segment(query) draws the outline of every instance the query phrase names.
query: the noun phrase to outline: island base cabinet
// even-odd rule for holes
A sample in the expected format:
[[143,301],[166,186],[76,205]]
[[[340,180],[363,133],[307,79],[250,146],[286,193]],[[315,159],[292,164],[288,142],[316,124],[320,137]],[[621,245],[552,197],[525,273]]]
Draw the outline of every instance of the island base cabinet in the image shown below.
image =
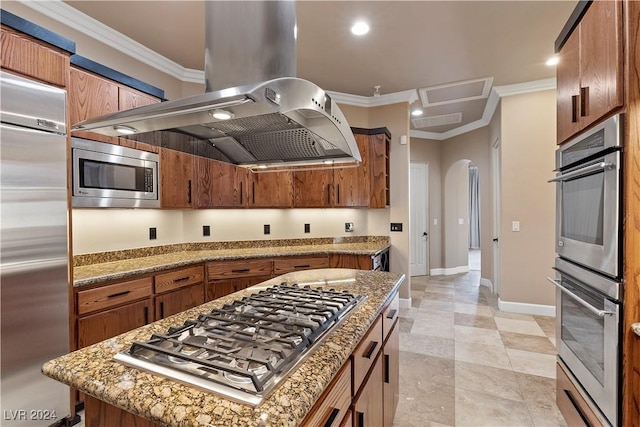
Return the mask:
[[87,427],[111,427],[115,426],[138,427],[161,427],[161,425],[145,419],[106,403],[86,394],[85,396],[85,421],[84,425]]
[[379,352],[368,379],[355,400],[352,408],[353,418],[353,427],[377,427],[382,425],[383,421],[383,407],[381,403],[383,400],[383,358]]
[[392,427],[399,399],[399,331],[398,322],[396,322],[383,349],[383,395],[384,427]]

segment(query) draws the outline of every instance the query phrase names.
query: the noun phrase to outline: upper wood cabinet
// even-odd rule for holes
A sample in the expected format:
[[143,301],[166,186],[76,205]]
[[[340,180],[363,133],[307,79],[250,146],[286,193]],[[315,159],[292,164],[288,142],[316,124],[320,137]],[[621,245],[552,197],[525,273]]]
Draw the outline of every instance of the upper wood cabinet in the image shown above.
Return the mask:
[[164,148],[160,148],[160,176],[161,208],[191,208],[195,207],[194,198],[194,156],[190,154]]
[[69,54],[61,50],[33,39],[29,36],[3,26],[0,33],[0,66],[4,69],[10,70],[35,79],[61,87],[68,87]]
[[339,168],[323,170],[295,170],[293,174],[294,192],[293,207],[310,207],[315,208],[338,207],[358,207],[383,208],[389,205],[389,142],[390,136],[386,128],[374,129],[362,129],[354,128],[353,132],[362,158],[360,165],[356,167]]
[[195,191],[196,208],[239,207],[244,207],[246,203],[246,170],[235,165],[201,157],[195,157],[195,173],[194,177],[195,187],[193,191]]
[[248,172],[247,174],[248,206],[258,208],[289,208],[293,206],[293,173],[289,171],[279,172],[258,173]]
[[622,1],[595,0],[588,8],[579,24],[570,35],[559,53],[559,61],[557,69],[557,142],[562,143],[581,130],[586,128],[617,108],[623,106],[623,75],[622,20]]
[[[81,69],[72,67],[70,74],[69,97],[69,106],[70,122],[72,126],[81,121],[121,111],[139,107],[159,102],[159,99],[119,84],[113,81]],[[102,135],[85,131],[81,132],[74,132],[73,136],[96,140],[113,144],[155,151],[150,145],[138,143],[121,138]]]

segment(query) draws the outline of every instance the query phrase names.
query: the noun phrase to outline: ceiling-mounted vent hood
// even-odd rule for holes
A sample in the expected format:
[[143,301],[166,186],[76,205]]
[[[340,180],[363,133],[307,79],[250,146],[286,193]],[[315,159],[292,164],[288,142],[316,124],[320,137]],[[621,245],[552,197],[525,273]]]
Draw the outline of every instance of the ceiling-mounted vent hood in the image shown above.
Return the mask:
[[187,137],[194,141],[205,141],[221,153],[220,159],[243,166],[277,166],[356,162],[362,160],[348,123],[334,100],[323,90],[313,83],[295,77],[295,5],[294,1],[238,2],[205,1],[205,26],[206,40],[205,63],[206,93],[192,97],[146,106],[74,124],[73,130],[86,130],[110,136],[122,136],[160,145],[163,138],[158,132],[168,132]]

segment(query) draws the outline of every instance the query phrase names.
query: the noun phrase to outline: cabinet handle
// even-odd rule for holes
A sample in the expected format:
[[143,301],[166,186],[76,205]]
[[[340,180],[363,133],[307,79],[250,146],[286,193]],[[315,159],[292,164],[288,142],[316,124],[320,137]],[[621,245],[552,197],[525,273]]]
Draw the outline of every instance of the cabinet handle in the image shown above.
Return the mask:
[[391,319],[395,318],[397,311],[396,309],[392,309],[394,310],[390,310],[389,314],[387,315],[387,319]]
[[389,383],[390,381],[390,356],[389,354],[385,354],[384,357],[385,370],[384,377],[384,381],[385,383]]
[[243,204],[243,183],[241,180],[240,185],[240,204]]
[[364,412],[357,412],[357,427],[364,427]]
[[327,187],[327,203],[330,204],[331,202],[331,184],[328,184]]
[[339,183],[336,187],[337,197],[337,202],[339,205],[340,201],[340,186]]
[[309,268],[310,266],[310,264],[305,264],[307,265],[295,265],[294,268]]
[[188,180],[187,191],[188,189],[188,204],[191,204],[192,202],[192,180]]
[[186,277],[179,278],[174,280],[174,282],[181,282],[189,280],[190,276],[186,276]]
[[149,323],[149,308],[145,306],[144,309],[144,323],[147,324]]
[[160,302],[160,318],[163,319],[164,317],[164,302]]
[[578,95],[574,95],[571,97],[572,113],[572,123],[576,123],[578,120]]
[[107,298],[109,299],[118,297],[126,295],[132,292],[128,290],[126,291],[125,291],[109,295]]
[[363,356],[365,358],[370,359],[379,343],[378,341],[372,341],[369,345],[369,346],[367,350]]
[[247,268],[248,269],[235,269],[231,271],[234,273],[243,273],[248,272],[251,270]]
[[327,420],[324,424],[324,427],[328,427],[332,426],[334,422],[340,411],[340,409],[338,408],[333,408]]
[[252,204],[256,205],[255,204],[255,182],[252,182]]
[[581,87],[580,90],[580,114],[583,118],[584,117],[588,116],[589,112],[588,113],[589,98],[589,87]]

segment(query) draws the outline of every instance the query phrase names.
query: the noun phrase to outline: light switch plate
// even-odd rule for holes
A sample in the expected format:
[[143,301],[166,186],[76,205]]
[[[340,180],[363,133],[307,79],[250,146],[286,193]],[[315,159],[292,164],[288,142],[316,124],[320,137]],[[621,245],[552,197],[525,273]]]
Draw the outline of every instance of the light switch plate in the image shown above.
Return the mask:
[[515,232],[519,232],[520,230],[520,222],[518,221],[513,221],[512,224],[512,231]]
[[403,228],[403,223],[391,223],[390,227],[390,231],[395,232],[402,232]]

